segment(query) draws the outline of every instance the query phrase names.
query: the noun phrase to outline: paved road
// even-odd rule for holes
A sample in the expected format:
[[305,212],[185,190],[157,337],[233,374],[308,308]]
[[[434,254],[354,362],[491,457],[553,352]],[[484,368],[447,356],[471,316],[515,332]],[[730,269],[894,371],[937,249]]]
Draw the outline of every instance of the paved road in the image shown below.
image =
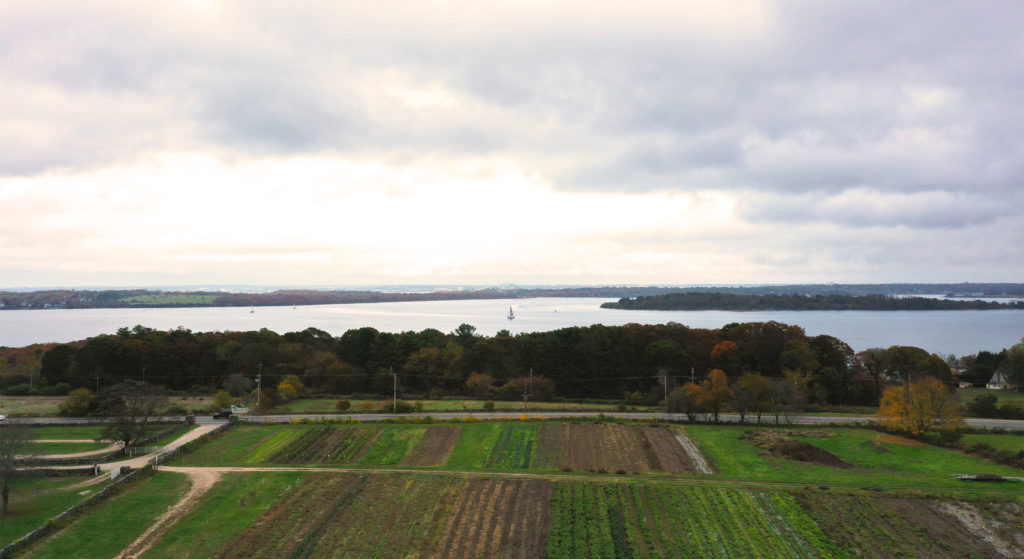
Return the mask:
[[[242,421],[285,423],[296,420],[341,419],[346,418],[354,421],[369,422],[398,418],[432,417],[439,419],[457,419],[464,418],[468,415],[478,419],[517,419],[524,415],[529,418],[571,418],[594,417],[599,412],[529,412],[525,414],[517,412],[443,412],[400,414],[314,414],[258,415],[239,416]],[[874,416],[814,416],[803,415],[793,417],[790,422],[801,425],[822,424],[846,424],[874,422]],[[966,422],[969,427],[998,428],[1010,431],[1024,431],[1024,420],[1014,420],[967,418]],[[607,417],[630,419],[656,419],[685,422],[687,417],[683,414],[649,413],[607,411],[602,414]],[[97,423],[97,419],[55,418],[9,418],[6,422],[24,424],[48,424],[52,423],[75,424]],[[226,420],[216,420],[208,416],[197,416],[197,425],[214,425],[226,422]],[[739,416],[735,414],[722,414],[720,417],[723,422],[739,422]],[[162,418],[168,422],[184,422],[183,416]],[[763,416],[763,423],[770,423],[775,418]],[[749,414],[746,420],[751,421]]]

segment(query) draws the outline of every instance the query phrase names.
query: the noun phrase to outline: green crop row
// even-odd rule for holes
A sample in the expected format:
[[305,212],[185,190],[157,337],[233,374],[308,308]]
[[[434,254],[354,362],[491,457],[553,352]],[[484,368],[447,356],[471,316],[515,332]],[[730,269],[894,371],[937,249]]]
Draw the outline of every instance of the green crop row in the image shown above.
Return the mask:
[[519,424],[510,423],[503,424],[497,440],[486,463],[488,467],[500,469],[522,469],[529,468],[531,464],[531,458],[535,450],[537,439],[537,426],[533,424]]
[[775,493],[754,494],[746,490],[709,488],[677,488],[663,486],[608,484],[588,482],[566,482],[557,485],[552,498],[552,519],[547,551],[551,559],[583,558],[612,559],[635,557],[684,557],[819,558],[841,557],[841,552],[789,495]]

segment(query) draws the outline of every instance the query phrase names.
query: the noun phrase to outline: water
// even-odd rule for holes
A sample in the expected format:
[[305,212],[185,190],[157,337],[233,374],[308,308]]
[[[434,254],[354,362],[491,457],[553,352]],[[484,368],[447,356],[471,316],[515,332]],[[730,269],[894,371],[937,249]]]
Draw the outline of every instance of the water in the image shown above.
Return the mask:
[[[997,351],[1019,342],[1024,335],[1024,310],[954,311],[635,311],[601,309],[599,304],[613,299],[599,298],[536,298],[532,299],[446,301],[274,307],[258,307],[251,313],[249,307],[0,311],[0,346],[20,347],[34,343],[75,341],[137,325],[163,330],[182,327],[197,331],[244,331],[265,328],[281,333],[315,327],[337,336],[350,329],[369,326],[385,332],[416,331],[432,328],[448,333],[464,322],[475,326],[480,334],[493,335],[502,328],[513,333],[547,331],[569,326],[612,325],[677,322],[695,328],[719,328],[727,323],[773,321],[802,326],[809,335],[828,334],[843,340],[856,350],[895,345],[913,345],[934,353],[964,355],[983,350]],[[515,308],[516,320],[507,320],[508,306]]]

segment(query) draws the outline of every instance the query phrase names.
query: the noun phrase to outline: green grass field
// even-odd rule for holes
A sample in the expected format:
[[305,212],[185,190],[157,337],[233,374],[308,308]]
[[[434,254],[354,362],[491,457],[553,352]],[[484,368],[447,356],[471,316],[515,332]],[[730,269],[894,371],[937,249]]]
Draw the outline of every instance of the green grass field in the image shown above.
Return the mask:
[[40,456],[63,454],[69,454],[99,450],[110,446],[106,443],[88,442],[77,442],[73,443],[67,442],[39,442],[32,445],[32,452]]
[[91,494],[103,487],[103,484],[96,485],[81,489],[76,489],[69,487],[81,482],[85,478],[67,478],[63,479],[22,479],[15,482],[12,487],[8,514],[0,517],[0,548],[21,537],[62,512],[71,506],[86,499]]
[[749,441],[739,438],[745,431],[756,430],[750,426],[717,426],[693,425],[686,430],[725,479],[821,485],[831,484],[864,487],[964,488],[964,483],[953,478],[955,473],[987,473],[1010,476],[1020,475],[1020,471],[985,460],[968,456],[950,449],[933,446],[867,429],[839,428],[818,429],[784,428],[767,429],[774,431],[824,431],[836,433],[833,437],[793,436],[795,440],[806,442],[830,452],[854,467],[845,469],[781,458],[766,454]]
[[959,402],[962,404],[972,401],[979,396],[987,394],[994,395],[998,398],[999,404],[1008,401],[1014,401],[1024,406],[1024,392],[1009,391],[1003,390],[971,389],[957,389],[956,394]]
[[964,434],[962,440],[965,445],[973,443],[985,443],[997,449],[1015,452],[1024,452],[1024,435],[1004,434]]
[[142,557],[146,559],[176,559],[186,557],[215,557],[241,532],[250,526],[277,501],[285,496],[307,474],[296,472],[269,472],[255,476],[248,474],[225,474],[204,498],[202,506],[181,518],[153,548]]
[[159,473],[151,477],[134,483],[135,487],[131,487],[98,505],[62,532],[59,537],[48,539],[42,544],[33,548],[31,555],[34,559],[102,558],[115,556],[130,544],[187,491],[189,483],[185,475],[173,473]]

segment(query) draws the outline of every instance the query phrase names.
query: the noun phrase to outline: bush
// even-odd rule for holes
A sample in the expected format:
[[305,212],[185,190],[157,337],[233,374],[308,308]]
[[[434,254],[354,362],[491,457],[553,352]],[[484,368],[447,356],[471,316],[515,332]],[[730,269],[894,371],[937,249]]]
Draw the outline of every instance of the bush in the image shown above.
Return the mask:
[[28,395],[32,393],[33,391],[29,383],[23,383],[22,384],[18,384],[7,387],[1,391],[4,395],[19,396]]
[[335,409],[339,412],[344,412],[350,409],[352,403],[348,400],[339,400],[334,405]]
[[393,411],[400,414],[411,413],[414,411],[414,406],[408,402],[403,400],[397,400],[397,402],[386,402],[379,408],[379,412],[390,413]]
[[54,396],[55,395],[66,395],[71,389],[71,385],[65,382],[61,382],[50,386],[46,386],[39,389],[39,393],[42,395]]
[[483,405],[483,410],[486,411],[493,411],[495,408],[495,402],[493,401],[485,401]]

